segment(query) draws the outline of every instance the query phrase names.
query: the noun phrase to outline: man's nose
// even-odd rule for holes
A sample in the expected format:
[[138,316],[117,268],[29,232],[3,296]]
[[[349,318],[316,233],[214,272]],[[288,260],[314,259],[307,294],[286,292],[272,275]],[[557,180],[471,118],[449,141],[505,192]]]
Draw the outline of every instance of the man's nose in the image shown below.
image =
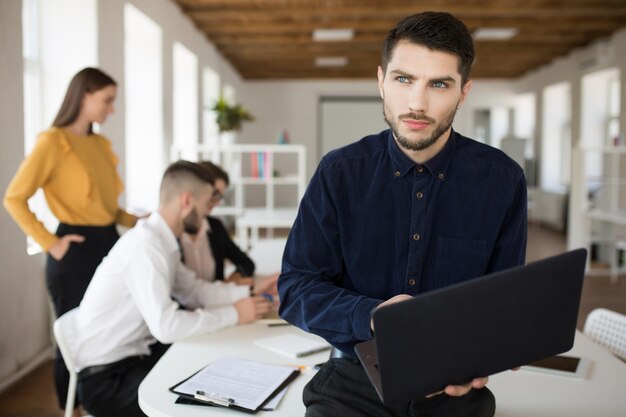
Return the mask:
[[422,113],[428,113],[428,95],[426,89],[420,85],[416,84],[409,92],[409,97],[408,106],[411,112]]

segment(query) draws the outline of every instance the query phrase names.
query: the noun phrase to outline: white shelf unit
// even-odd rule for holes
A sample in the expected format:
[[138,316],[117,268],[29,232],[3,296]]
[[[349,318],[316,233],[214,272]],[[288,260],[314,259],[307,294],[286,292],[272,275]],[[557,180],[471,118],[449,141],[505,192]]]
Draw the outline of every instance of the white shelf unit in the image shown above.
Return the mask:
[[[250,245],[259,239],[259,228],[266,228],[270,234],[273,228],[290,228],[296,217],[298,204],[304,194],[306,186],[306,149],[303,145],[285,144],[232,144],[220,146],[207,144],[192,144],[178,145],[172,145],[170,156],[173,161],[179,159],[183,155],[196,161],[209,160],[225,169],[229,174],[231,188],[234,194],[231,205],[216,207],[214,214],[219,215],[234,216],[238,242],[242,248],[248,249]],[[265,196],[265,205],[258,207],[246,205],[246,186],[263,186]],[[287,189],[295,186],[297,199],[296,204],[285,207],[276,206],[277,188]],[[264,176],[252,176],[250,159],[264,154]],[[288,166],[289,172],[274,175],[281,162]],[[281,158],[293,161],[280,160],[277,164],[278,155],[286,155]]]
[[[589,269],[589,274],[609,275],[614,283],[620,275],[626,275],[626,146],[610,146],[602,148],[587,148],[580,149],[578,159],[582,162],[583,182],[583,188],[586,198],[584,210],[587,233],[587,239],[591,260],[600,261],[607,264],[607,268]],[[590,172],[590,165],[598,166],[598,172],[594,173]],[[594,159],[595,163],[591,164]]]

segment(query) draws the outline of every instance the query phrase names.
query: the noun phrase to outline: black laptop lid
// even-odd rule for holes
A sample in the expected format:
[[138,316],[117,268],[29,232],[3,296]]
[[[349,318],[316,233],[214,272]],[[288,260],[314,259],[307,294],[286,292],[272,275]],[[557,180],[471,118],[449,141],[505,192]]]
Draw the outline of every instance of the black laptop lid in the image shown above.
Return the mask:
[[403,404],[415,398],[439,391],[449,384],[463,384],[478,376],[486,376],[569,350],[573,346],[587,253],[585,249],[579,249],[522,266],[499,272],[417,296],[411,300],[377,309],[373,316],[383,402],[388,405]]

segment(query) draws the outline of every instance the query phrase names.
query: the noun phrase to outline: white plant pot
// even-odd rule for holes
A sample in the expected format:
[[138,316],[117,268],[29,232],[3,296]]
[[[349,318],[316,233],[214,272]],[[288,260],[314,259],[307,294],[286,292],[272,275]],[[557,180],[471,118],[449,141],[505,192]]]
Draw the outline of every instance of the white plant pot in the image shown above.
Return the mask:
[[236,143],[236,132],[234,131],[226,131],[228,132],[224,132],[220,133],[220,145],[222,146],[226,146],[231,145]]

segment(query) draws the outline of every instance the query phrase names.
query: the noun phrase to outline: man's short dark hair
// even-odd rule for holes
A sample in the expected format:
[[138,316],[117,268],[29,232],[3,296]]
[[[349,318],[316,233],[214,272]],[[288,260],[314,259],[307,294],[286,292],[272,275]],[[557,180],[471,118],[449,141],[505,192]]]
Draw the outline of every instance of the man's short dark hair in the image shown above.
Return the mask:
[[227,186],[230,184],[229,177],[228,173],[224,169],[217,165],[209,161],[203,161],[199,163],[210,172],[216,180],[220,179],[225,182]]
[[179,160],[169,165],[164,174],[161,182],[160,193],[160,202],[168,201],[173,197],[182,192],[191,192],[196,195],[202,186],[207,184],[214,185],[215,179],[211,172],[199,164],[192,162],[183,160]]
[[462,78],[463,85],[469,80],[470,70],[474,60],[475,54],[472,37],[466,25],[451,14],[444,12],[425,12],[409,16],[400,21],[388,34],[384,43],[382,55],[382,67],[385,74],[397,42],[404,41],[424,46],[432,50],[450,53],[459,58],[459,72]]

